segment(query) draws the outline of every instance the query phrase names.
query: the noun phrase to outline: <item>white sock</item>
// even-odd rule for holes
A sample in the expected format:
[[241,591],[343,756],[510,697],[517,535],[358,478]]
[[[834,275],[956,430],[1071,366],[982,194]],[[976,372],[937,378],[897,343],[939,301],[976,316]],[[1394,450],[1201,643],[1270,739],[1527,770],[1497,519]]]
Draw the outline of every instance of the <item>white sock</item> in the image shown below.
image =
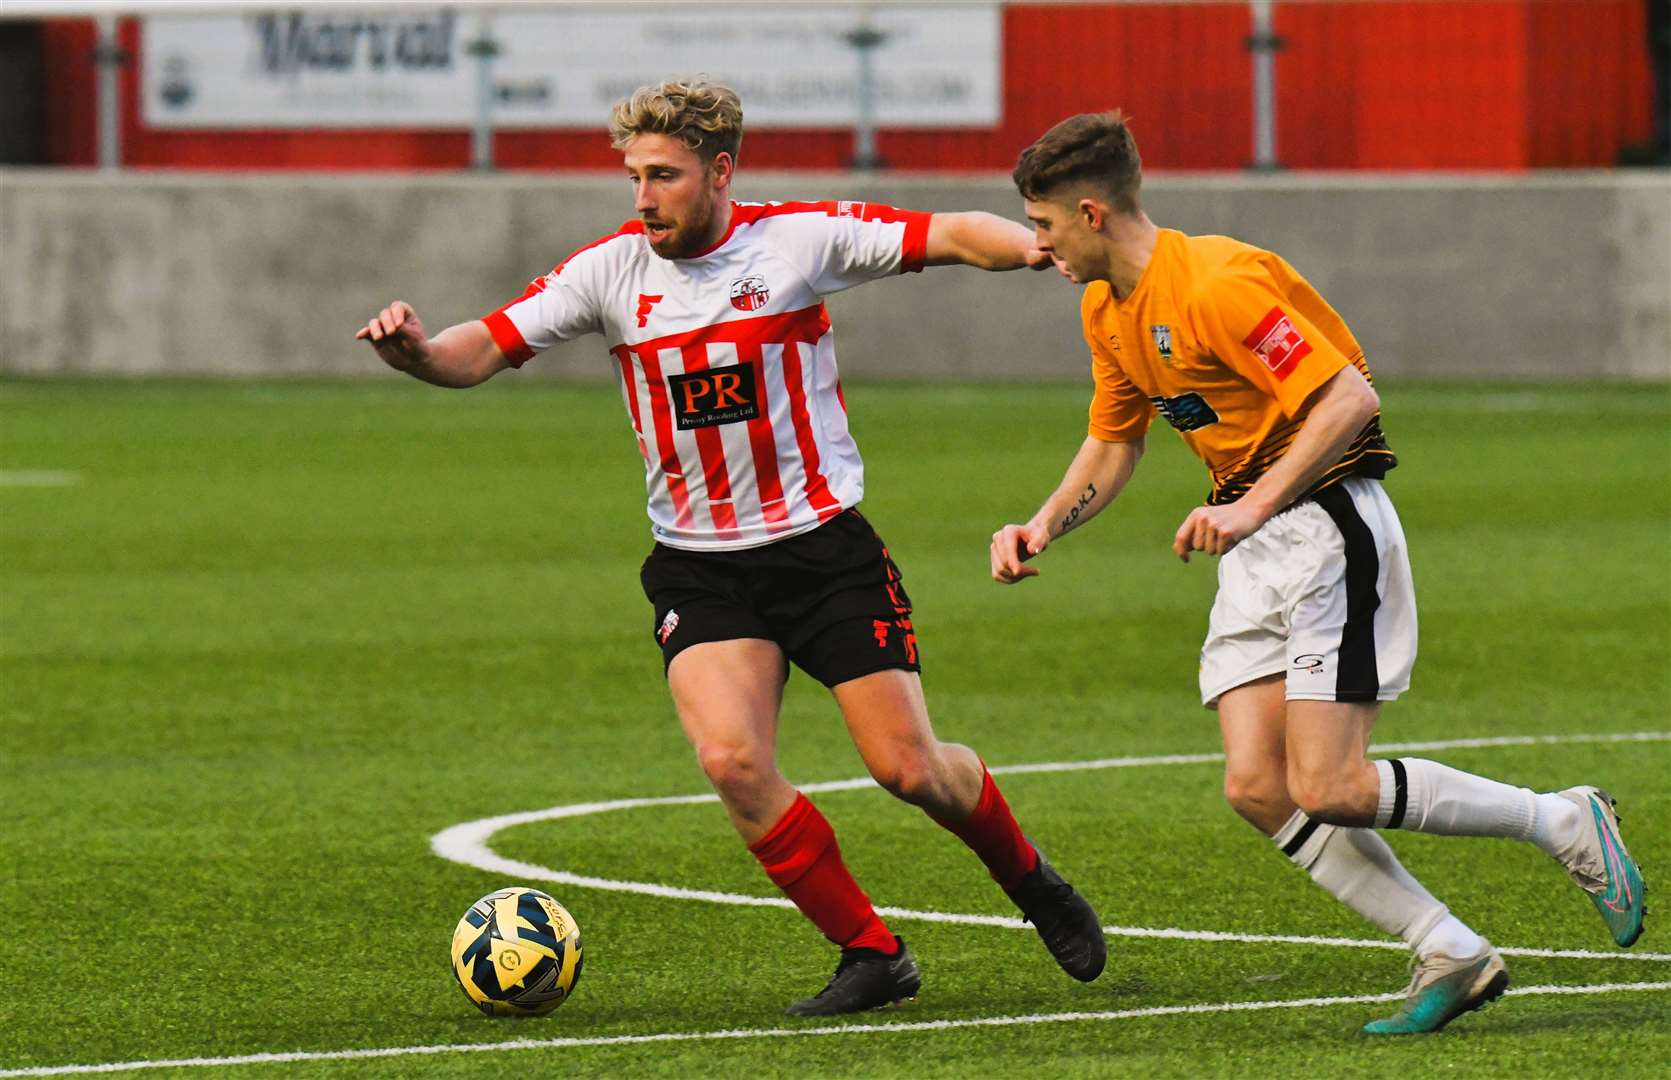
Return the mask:
[[1536,817],[1531,841],[1547,854],[1567,864],[1584,837],[1583,831],[1588,823],[1583,809],[1578,805],[1554,793],[1534,794]]
[[1413,947],[1420,957],[1425,958],[1435,953],[1460,959],[1476,956],[1487,947],[1485,940],[1455,917],[1448,914]]
[[1380,795],[1375,828],[1399,828],[1432,834],[1501,837],[1525,840],[1535,840],[1540,808],[1537,796],[1528,789],[1515,787],[1423,759],[1407,758],[1374,761],[1380,777]]
[[[1372,830],[1333,826],[1313,821],[1298,810],[1272,839],[1288,858],[1310,874],[1320,887],[1387,933],[1394,934],[1419,951],[1438,926],[1453,923],[1465,933],[1472,934],[1403,867],[1385,841]],[[1456,955],[1473,955],[1476,949]]]

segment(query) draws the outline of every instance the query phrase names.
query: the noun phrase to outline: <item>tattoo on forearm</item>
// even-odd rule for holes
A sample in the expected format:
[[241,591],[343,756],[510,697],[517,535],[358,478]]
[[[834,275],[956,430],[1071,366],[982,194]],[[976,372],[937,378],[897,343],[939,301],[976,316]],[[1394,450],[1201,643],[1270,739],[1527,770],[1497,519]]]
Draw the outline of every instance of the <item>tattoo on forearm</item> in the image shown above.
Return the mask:
[[1071,529],[1097,494],[1094,484],[1089,484],[1086,491],[1079,498],[1076,504],[1062,520],[1059,532],[1064,533]]

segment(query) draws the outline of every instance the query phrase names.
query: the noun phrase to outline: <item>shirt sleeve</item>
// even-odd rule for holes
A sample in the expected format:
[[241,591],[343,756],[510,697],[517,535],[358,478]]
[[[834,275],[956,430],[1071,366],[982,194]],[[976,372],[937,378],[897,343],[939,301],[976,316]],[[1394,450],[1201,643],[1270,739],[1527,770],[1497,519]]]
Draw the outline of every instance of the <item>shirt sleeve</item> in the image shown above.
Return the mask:
[[1349,363],[1348,358],[1312,323],[1295,308],[1265,268],[1257,265],[1228,269],[1207,280],[1197,290],[1189,306],[1188,316],[1201,342],[1225,364],[1274,398],[1289,418],[1298,414],[1311,394]]
[[1132,383],[1120,367],[1112,351],[1103,344],[1094,329],[1092,315],[1094,308],[1087,290],[1087,299],[1081,304],[1084,336],[1091,353],[1094,389],[1089,411],[1088,435],[1106,442],[1128,442],[1141,438],[1146,434],[1154,416],[1152,404],[1139,388]]
[[549,273],[531,282],[521,295],[482,319],[502,353],[513,366],[520,367],[535,354],[562,342],[602,330],[601,306],[593,284],[600,257],[594,245],[576,252]]
[[804,205],[809,212],[790,213],[772,221],[785,232],[790,252],[814,291],[821,296],[841,291],[868,281],[900,273],[920,271],[925,264],[930,213],[906,210],[879,203],[832,201]]

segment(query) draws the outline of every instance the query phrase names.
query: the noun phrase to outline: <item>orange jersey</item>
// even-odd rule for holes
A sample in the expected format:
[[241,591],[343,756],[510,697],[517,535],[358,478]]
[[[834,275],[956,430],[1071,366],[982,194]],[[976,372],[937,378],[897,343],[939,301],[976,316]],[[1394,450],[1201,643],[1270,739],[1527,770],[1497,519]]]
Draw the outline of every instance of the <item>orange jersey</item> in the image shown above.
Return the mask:
[[[1228,503],[1240,497],[1287,451],[1304,421],[1310,395],[1349,363],[1371,379],[1362,350],[1342,319],[1304,278],[1279,256],[1224,236],[1188,236],[1161,228],[1151,260],[1128,298],[1115,299],[1108,282],[1092,282],[1082,294],[1082,327],[1091,352],[1095,388],[1089,416],[1089,435],[1105,441],[1128,441],[1144,435],[1157,411],[1209,467],[1213,482],[1210,504]],[[1397,463],[1381,432],[1378,414],[1307,494],[1324,489],[1348,475],[1382,476]]]

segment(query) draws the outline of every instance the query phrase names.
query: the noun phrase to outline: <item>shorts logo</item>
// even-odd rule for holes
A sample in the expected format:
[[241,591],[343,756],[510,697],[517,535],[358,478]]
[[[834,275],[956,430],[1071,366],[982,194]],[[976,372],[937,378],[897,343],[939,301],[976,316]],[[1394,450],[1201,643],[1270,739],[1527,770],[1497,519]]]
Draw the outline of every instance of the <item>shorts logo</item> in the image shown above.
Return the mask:
[[644,328],[647,324],[647,319],[653,306],[665,299],[663,294],[639,294],[636,315],[638,328]]
[[1285,380],[1312,349],[1297,329],[1292,320],[1280,307],[1273,307],[1245,339],[1243,344],[1252,351],[1279,380]]
[[678,430],[686,430],[752,420],[760,416],[754,364],[745,363],[667,377],[669,391]]
[[764,307],[769,299],[769,291],[763,277],[756,275],[749,275],[731,282],[729,293],[732,306],[741,311],[753,311]]
[[1297,670],[1302,670],[1314,676],[1322,673],[1325,658],[1320,654],[1303,654],[1294,658],[1293,667]]
[[845,200],[837,202],[836,217],[862,218],[866,203],[861,201],[850,201]]
[[1157,349],[1163,362],[1170,365],[1173,359],[1172,346],[1172,328],[1166,324],[1155,324],[1150,327],[1151,333]]
[[659,644],[665,646],[668,640],[677,628],[680,620],[676,610],[669,610],[661,623],[656,635]]
[[1220,419],[1218,415],[1199,393],[1193,392],[1169,398],[1154,395],[1149,398],[1159,415],[1180,432],[1188,432],[1218,423]]
[[878,648],[885,650],[889,648],[890,632],[897,628],[903,636],[899,639],[905,651],[907,663],[917,664],[917,640],[912,622],[908,617],[902,616],[891,621],[873,618],[873,632]]

